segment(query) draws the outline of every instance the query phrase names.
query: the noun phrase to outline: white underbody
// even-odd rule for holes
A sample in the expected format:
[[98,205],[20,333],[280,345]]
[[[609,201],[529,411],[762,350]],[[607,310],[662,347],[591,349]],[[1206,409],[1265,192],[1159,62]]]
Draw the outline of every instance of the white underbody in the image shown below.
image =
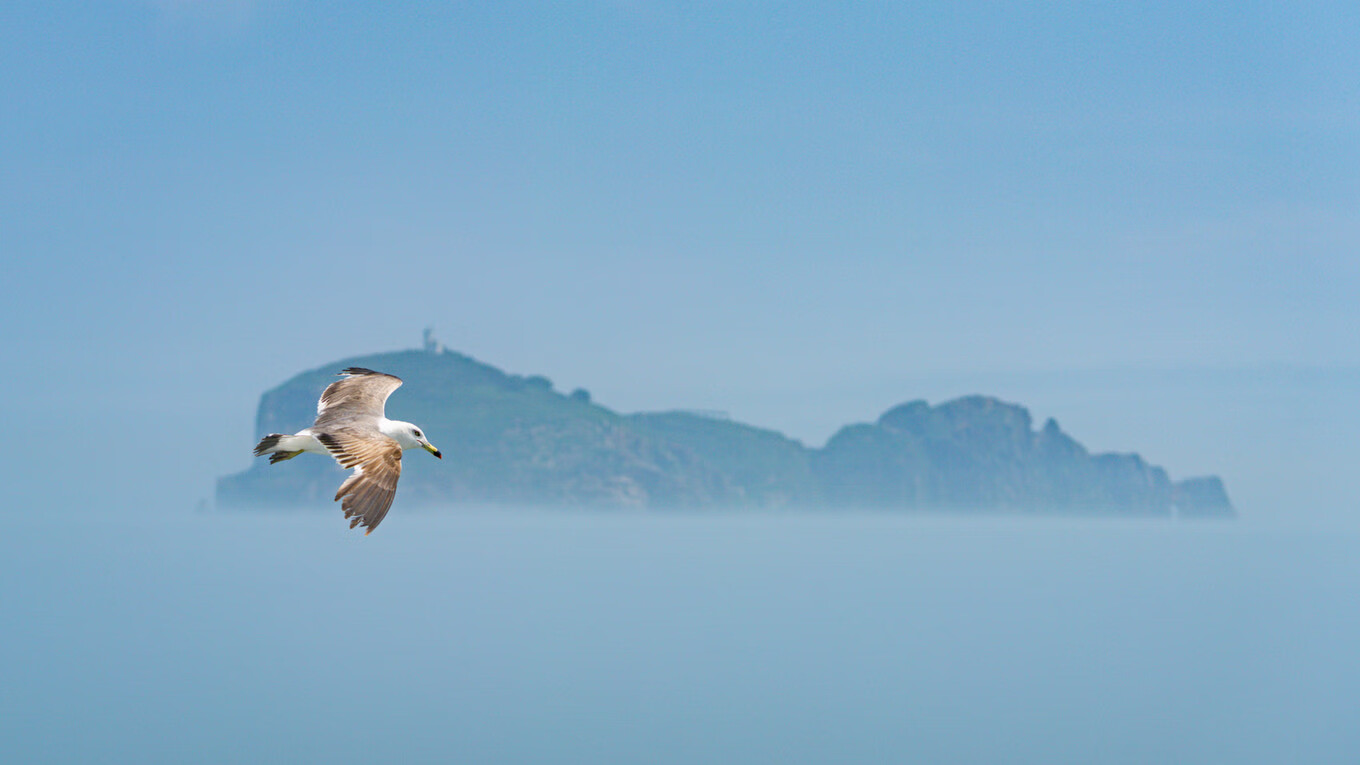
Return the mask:
[[267,451],[271,452],[293,452],[302,451],[323,454],[329,454],[328,450],[314,437],[309,429],[305,429],[293,435],[285,435],[279,438],[277,445]]
[[[322,454],[330,454],[329,450],[315,438],[311,428],[306,428],[293,435],[285,435],[279,438],[277,445],[265,452],[294,452],[301,451]],[[410,430],[413,426],[409,423],[381,418],[377,424],[380,432],[396,441],[404,449],[422,447],[421,443],[411,435]]]

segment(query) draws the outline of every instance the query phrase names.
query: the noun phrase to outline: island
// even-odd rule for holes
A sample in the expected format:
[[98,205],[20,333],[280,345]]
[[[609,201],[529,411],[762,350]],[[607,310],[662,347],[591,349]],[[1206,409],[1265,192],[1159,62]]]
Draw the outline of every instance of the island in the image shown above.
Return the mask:
[[[636,508],[641,509],[796,509],[826,511],[865,510],[1033,515],[1232,517],[1236,515],[1220,478],[1210,476],[1175,481],[1136,454],[1091,454],[1051,419],[1036,429],[1025,407],[976,394],[934,405],[918,400],[895,406],[872,423],[845,425],[822,448],[811,448],[776,431],[737,422],[720,413],[688,410],[623,414],[596,403],[587,391],[558,392],[547,377],[510,374],[428,340],[425,348],[353,357],[301,373],[261,396],[255,434],[293,433],[311,424],[319,394],[346,367],[365,367],[401,376],[406,384],[388,401],[387,416],[419,423],[443,452],[443,462],[405,470],[397,496],[403,504]],[[259,458],[245,471],[218,479],[215,497],[220,508],[309,504],[326,508],[345,472],[332,461],[311,455],[278,466]]]

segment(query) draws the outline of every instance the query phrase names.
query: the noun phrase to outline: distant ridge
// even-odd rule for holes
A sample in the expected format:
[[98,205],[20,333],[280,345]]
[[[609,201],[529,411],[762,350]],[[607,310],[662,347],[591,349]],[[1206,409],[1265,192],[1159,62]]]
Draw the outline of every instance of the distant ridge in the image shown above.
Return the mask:
[[[389,417],[420,422],[446,455],[442,464],[408,466],[401,484],[403,503],[447,504],[474,503],[635,508],[868,508],[888,510],[1125,516],[1232,516],[1236,514],[1218,477],[1199,477],[1176,482],[1135,454],[1091,454],[1050,419],[1036,431],[1026,408],[984,396],[968,396],[933,406],[919,400],[891,408],[875,422],[844,426],[820,449],[811,449],[777,432],[736,422],[720,412],[675,411],[622,415],[593,402],[588,392],[559,393],[546,377],[513,375],[427,340],[425,349],[352,357],[298,375],[262,395],[256,419],[256,433],[293,432],[311,424],[318,395],[342,368],[372,368],[402,377],[406,384],[389,402]],[[258,460],[245,471],[218,479],[216,500],[221,507],[304,504],[328,508],[340,469],[326,459],[291,460],[284,471]]]

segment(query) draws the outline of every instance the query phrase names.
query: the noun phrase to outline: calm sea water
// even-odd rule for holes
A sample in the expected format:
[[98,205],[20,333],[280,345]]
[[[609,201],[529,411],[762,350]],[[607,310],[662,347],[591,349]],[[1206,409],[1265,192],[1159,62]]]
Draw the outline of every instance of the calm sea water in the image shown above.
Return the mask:
[[1263,528],[1241,523],[1014,521],[862,515],[625,515],[529,512],[419,513],[400,508],[368,539],[346,530],[337,513],[195,514],[104,508],[11,517],[0,540],[0,762],[935,763],[1360,763],[1360,534],[1354,529]]

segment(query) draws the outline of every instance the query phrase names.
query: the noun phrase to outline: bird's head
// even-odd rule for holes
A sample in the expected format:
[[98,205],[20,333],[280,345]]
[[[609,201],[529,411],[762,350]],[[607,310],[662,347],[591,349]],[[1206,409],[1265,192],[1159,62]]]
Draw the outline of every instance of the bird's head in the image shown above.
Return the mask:
[[427,439],[421,429],[413,424],[407,423],[406,433],[410,438],[413,443],[407,444],[403,444],[403,448],[412,448],[417,446],[428,451],[437,458],[442,459],[442,453],[432,444]]

